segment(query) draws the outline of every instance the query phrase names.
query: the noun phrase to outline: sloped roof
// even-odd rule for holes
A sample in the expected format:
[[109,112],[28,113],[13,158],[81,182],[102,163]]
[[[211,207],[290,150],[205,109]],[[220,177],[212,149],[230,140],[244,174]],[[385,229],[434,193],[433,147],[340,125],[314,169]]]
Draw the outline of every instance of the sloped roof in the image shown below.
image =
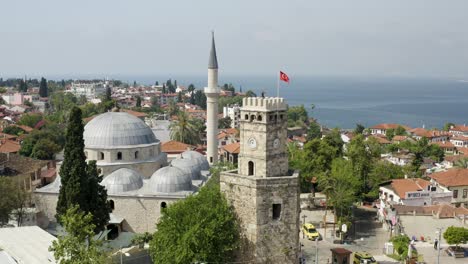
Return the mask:
[[400,126],[407,130],[412,129],[409,127],[404,125],[396,124],[386,123],[382,123],[384,124],[378,124],[374,126],[371,127],[371,129],[395,129],[399,127]]
[[449,170],[442,172],[433,173],[433,174],[429,176],[440,184],[446,187],[464,186],[468,186],[468,169],[456,168],[454,168]]
[[18,153],[21,147],[19,143],[18,142],[6,139],[4,139],[0,141],[0,153]]
[[237,143],[228,144],[224,146],[223,147],[224,150],[232,154],[239,154],[240,152],[240,142],[235,142]]
[[396,179],[392,180],[390,184],[388,185],[387,186],[394,190],[397,195],[402,199],[404,199],[406,195],[407,192],[411,192],[420,191],[426,189],[430,184],[430,182],[426,180],[418,178],[414,178],[412,179]]
[[181,153],[185,151],[190,150],[196,148],[192,145],[186,144],[182,142],[173,140],[169,141],[162,143],[161,150],[162,152],[171,153]]

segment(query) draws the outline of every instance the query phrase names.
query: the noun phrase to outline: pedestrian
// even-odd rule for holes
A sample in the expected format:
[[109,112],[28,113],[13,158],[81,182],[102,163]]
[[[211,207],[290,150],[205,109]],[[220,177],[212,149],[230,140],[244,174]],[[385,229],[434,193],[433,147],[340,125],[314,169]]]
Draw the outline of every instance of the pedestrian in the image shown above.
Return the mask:
[[437,250],[438,248],[438,239],[435,239],[434,244],[434,249]]

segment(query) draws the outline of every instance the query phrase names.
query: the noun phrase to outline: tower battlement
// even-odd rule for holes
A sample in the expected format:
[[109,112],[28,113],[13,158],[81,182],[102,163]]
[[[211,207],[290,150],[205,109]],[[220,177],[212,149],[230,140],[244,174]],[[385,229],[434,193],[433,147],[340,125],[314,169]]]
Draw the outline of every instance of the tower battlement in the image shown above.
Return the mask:
[[243,103],[242,110],[264,111],[270,111],[285,110],[287,109],[287,105],[283,98],[277,97],[265,97],[267,98],[259,97],[249,97],[247,98],[243,98]]

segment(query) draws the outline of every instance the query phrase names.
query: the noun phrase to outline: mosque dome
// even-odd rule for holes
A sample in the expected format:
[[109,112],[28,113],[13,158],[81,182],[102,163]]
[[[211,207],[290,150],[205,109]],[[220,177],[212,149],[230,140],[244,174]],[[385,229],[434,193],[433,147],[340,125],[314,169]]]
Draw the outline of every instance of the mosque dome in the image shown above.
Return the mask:
[[181,156],[183,159],[187,159],[196,160],[200,166],[201,170],[209,170],[210,167],[208,162],[205,156],[197,151],[190,150],[182,153]]
[[192,186],[191,175],[185,171],[176,167],[171,166],[167,166],[160,169],[155,172],[152,176],[149,183],[149,187],[152,191],[164,193],[169,193],[185,191],[192,191]]
[[143,121],[136,117],[125,112],[108,112],[97,116],[90,121],[84,128],[84,140],[86,148],[95,148],[108,149],[125,147],[135,145],[145,145],[159,142],[152,131]]
[[101,184],[106,187],[108,194],[119,194],[125,192],[132,191],[140,189],[143,185],[143,176],[137,172],[133,170],[126,168],[122,168],[113,172],[108,175],[102,180]]
[[171,161],[171,165],[180,169],[191,175],[191,179],[196,180],[200,178],[201,172],[201,166],[198,160],[194,159],[177,158]]

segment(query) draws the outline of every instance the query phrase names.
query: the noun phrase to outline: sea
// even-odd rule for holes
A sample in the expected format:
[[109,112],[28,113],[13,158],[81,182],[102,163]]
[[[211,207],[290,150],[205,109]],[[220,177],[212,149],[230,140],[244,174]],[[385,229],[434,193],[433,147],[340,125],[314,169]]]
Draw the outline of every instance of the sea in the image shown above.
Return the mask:
[[[285,98],[289,105],[304,105],[307,109],[310,116],[317,119],[320,124],[332,128],[352,129],[358,123],[367,127],[381,123],[398,123],[412,127],[441,128],[448,122],[459,124],[468,124],[468,81],[452,79],[423,78],[381,77],[293,76],[289,76],[291,80],[289,84],[282,82],[278,88],[277,76],[226,76],[220,73],[219,84],[232,83],[237,90],[242,89],[242,91],[252,90],[259,96],[263,91],[266,96],[276,96],[278,91],[280,96]],[[206,75],[198,76],[172,76],[172,80],[177,80],[179,85],[187,85],[193,83],[198,89],[206,86]],[[156,76],[111,76],[131,83],[135,81],[146,84],[154,84],[158,78],[160,83],[170,78],[166,76],[160,77]]]

